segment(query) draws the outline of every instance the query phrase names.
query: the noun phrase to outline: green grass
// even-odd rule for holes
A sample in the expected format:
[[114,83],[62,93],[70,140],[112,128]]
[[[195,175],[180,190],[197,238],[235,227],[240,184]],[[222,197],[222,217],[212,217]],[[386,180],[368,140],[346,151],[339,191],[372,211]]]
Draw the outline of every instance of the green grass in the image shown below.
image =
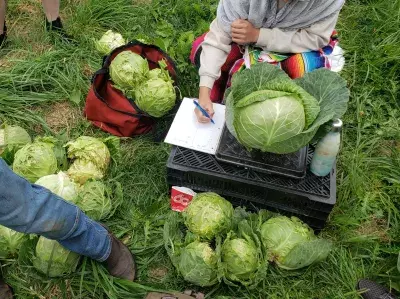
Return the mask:
[[[162,230],[168,208],[168,194],[165,165],[169,152],[169,146],[155,143],[145,137],[122,141],[122,160],[111,170],[110,178],[121,181],[124,188],[124,202],[120,210],[107,223],[116,235],[122,239],[137,256],[139,265],[139,278],[136,284],[110,278],[103,266],[86,258],[75,274],[65,278],[52,280],[39,275],[31,266],[28,252],[33,248],[23,248],[19,259],[2,260],[2,271],[8,283],[13,286],[18,298],[143,298],[146,291],[153,289],[170,290],[198,289],[208,294],[208,299],[223,295],[238,298],[360,298],[353,288],[359,278],[368,277],[400,290],[400,274],[396,269],[397,254],[400,250],[400,107],[400,61],[398,53],[400,46],[400,0],[385,1],[375,0],[351,0],[345,5],[338,27],[341,34],[341,44],[345,48],[347,63],[343,74],[351,89],[351,103],[344,119],[343,148],[339,161],[338,184],[338,203],[323,234],[335,241],[335,249],[327,261],[305,270],[291,272],[283,271],[271,266],[267,277],[256,290],[220,286],[204,289],[189,285],[179,277],[167,257],[162,244]],[[92,41],[109,29],[117,30],[129,39],[142,38],[163,47],[176,61],[179,69],[179,86],[183,96],[196,96],[197,72],[188,62],[191,43],[194,37],[204,32],[215,15],[217,0],[191,1],[187,0],[145,1],[118,0],[112,1],[100,0],[62,1],[62,14],[66,28],[76,39],[76,45],[68,45],[46,33],[39,0],[23,0],[9,2],[8,24],[10,29],[9,43],[0,53],[0,120],[23,125],[34,135],[40,133],[60,133],[60,126],[43,122],[50,116],[66,123],[65,133],[70,140],[82,134],[104,135],[79,116],[92,74],[100,65],[102,57],[96,53]],[[79,99],[82,103],[67,105],[76,117],[66,120],[64,115],[50,109],[56,103]]]

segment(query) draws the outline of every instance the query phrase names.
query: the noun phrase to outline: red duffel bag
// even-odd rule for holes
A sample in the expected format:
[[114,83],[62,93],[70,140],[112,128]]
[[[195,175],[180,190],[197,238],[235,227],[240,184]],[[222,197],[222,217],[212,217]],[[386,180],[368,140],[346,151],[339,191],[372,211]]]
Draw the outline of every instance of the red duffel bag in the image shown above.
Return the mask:
[[125,45],[116,49],[107,56],[104,60],[103,67],[95,73],[92,79],[92,85],[87,96],[85,108],[84,112],[87,119],[95,125],[105,131],[117,136],[124,137],[130,137],[147,133],[152,130],[156,122],[155,118],[140,110],[136,105],[132,99],[128,98],[119,90],[113,87],[112,83],[109,79],[109,67],[111,62],[117,55],[123,51],[131,51],[140,55],[148,61],[150,69],[159,68],[159,61],[164,60],[171,77],[176,85],[177,79],[177,74],[175,64],[172,59],[157,46],[144,44],[138,41],[133,41]]

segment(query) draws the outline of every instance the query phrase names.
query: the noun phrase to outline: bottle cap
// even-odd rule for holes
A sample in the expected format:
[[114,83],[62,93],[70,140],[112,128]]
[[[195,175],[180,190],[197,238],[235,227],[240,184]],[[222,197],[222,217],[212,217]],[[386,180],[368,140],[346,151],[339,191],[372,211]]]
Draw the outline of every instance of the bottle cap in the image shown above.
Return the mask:
[[342,130],[343,124],[342,120],[340,119],[334,119],[333,121],[332,128],[332,132],[340,132]]

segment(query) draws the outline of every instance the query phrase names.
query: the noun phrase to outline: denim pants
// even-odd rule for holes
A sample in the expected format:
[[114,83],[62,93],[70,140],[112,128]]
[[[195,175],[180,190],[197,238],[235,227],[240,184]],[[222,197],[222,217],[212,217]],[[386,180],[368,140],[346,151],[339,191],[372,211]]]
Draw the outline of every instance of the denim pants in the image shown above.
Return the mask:
[[52,193],[45,188],[32,184],[14,173],[7,165],[4,160],[0,159],[0,224],[16,231],[41,235],[49,239],[57,240],[61,245],[70,250],[98,261],[103,262],[108,258],[111,250],[111,238],[107,230],[98,223],[89,218],[76,206],[66,201]]

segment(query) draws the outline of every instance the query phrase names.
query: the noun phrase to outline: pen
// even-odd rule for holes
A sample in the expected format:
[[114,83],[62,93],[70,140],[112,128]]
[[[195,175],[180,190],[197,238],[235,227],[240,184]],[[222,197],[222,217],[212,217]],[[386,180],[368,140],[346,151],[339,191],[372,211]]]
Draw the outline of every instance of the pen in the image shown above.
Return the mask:
[[210,119],[213,124],[215,124],[215,123],[211,117],[209,115],[200,105],[197,101],[193,100],[193,102],[197,108],[201,111],[204,116]]

